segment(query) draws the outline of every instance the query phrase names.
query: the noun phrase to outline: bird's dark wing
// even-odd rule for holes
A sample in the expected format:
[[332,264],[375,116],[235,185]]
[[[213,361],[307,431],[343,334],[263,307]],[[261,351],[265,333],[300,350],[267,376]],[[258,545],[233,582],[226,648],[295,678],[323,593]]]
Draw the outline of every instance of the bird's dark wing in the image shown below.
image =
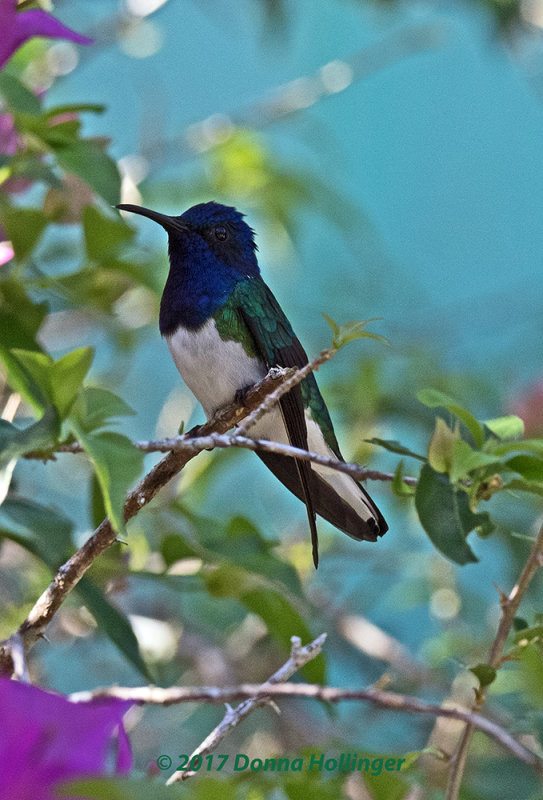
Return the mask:
[[[380,511],[360,483],[349,477],[358,488],[362,504],[367,514],[360,514],[345,497],[306,462],[270,452],[258,452],[259,457],[281,482],[306,505],[312,536],[314,562],[318,562],[317,539],[315,512],[357,541],[374,541],[385,533],[388,527]],[[254,343],[253,354],[259,354],[268,366],[304,366],[309,359],[273,294],[260,278],[251,278],[237,285],[234,308],[250,332]],[[323,445],[327,445],[339,460],[343,460],[326,406],[318,388],[314,375],[310,373],[301,383],[281,399],[281,409],[289,438],[293,445],[307,449],[307,428],[304,408],[308,406],[312,418],[318,425],[324,438]]]
[[[265,362],[267,367],[304,367],[309,361],[301,344],[295,335],[289,322],[271,291],[260,277],[250,279],[239,284],[237,292],[238,310],[253,337],[258,352]],[[309,462],[278,456],[269,462],[263,454],[259,454],[263,460],[282,481],[290,489],[305,502],[311,533],[314,565],[318,567],[318,538],[312,496],[316,488],[315,475]],[[280,399],[280,406],[290,443],[299,448],[308,450],[307,431],[301,387],[298,384]],[[277,471],[277,461],[280,466]]]

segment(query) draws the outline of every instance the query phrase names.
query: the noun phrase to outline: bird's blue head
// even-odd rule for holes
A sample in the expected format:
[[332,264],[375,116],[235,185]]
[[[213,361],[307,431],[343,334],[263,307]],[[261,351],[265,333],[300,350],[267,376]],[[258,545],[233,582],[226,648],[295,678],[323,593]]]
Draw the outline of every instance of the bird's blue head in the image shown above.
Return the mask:
[[170,271],[162,299],[160,326],[163,334],[182,324],[192,328],[199,326],[220,307],[238,282],[247,278],[258,276],[260,272],[256,256],[257,245],[254,240],[254,232],[244,220],[244,215],[231,206],[226,206],[212,201],[193,206],[179,216],[170,216],[134,205],[122,204],[116,208],[148,217],[158,223],[168,232],[169,246]]

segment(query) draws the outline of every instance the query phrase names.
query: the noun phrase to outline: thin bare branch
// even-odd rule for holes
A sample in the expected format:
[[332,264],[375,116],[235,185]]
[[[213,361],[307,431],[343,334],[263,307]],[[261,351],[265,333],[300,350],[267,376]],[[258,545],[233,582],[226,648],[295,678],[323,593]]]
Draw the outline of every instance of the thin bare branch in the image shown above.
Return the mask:
[[[237,433],[232,435],[212,433],[206,436],[197,436],[193,437],[185,435],[157,440],[137,441],[133,443],[136,448],[146,453],[159,452],[174,452],[195,455],[204,450],[211,450],[215,448],[223,448],[238,447],[255,451],[263,451],[276,453],[301,460],[310,461],[350,475],[356,480],[394,481],[395,474],[367,469],[356,463],[344,462],[290,445],[242,436]],[[62,446],[55,452],[82,453],[83,449],[78,442]],[[403,476],[402,481],[409,486],[416,486],[418,482],[417,478],[410,476]],[[37,453],[28,453],[27,458],[43,458],[43,454]]]
[[[386,473],[374,470],[369,470],[356,463],[345,462],[329,457],[289,445],[261,439],[254,439],[236,434],[213,434],[191,438],[183,436],[152,441],[142,442],[137,442],[135,446],[146,452],[197,452],[219,448],[239,447],[250,450],[271,452],[302,460],[310,461],[350,475],[358,481],[369,480],[392,481],[395,477],[393,473]],[[404,476],[405,485],[416,486],[418,482],[416,477]]]
[[[539,774],[543,775],[543,762],[536,754],[512,737],[503,727],[475,712],[455,707],[442,706],[425,702],[415,697],[371,687],[364,689],[354,689],[321,686],[312,684],[283,682],[292,674],[289,670],[292,658],[265,684],[244,684],[234,687],[172,687],[168,688],[152,687],[112,687],[71,695],[70,699],[75,702],[87,702],[96,697],[114,697],[140,704],[167,705],[189,702],[227,703],[249,698],[246,702],[253,703],[250,710],[267,703],[270,698],[297,697],[316,699],[329,702],[354,701],[369,702],[376,706],[397,712],[429,715],[460,720],[483,732],[525,763],[533,767]],[[192,755],[204,755],[210,752],[241,719],[231,724],[239,710],[247,706],[243,702],[237,709],[228,711],[223,721]],[[218,730],[224,732],[218,740],[214,737]],[[308,647],[313,647],[320,642],[320,637]],[[209,746],[213,736],[213,745]],[[283,677],[277,678],[280,673]]]
[[[198,755],[203,756],[211,753],[226,736],[249,715],[258,708],[271,703],[270,695],[261,693],[260,696],[252,697],[243,701],[240,705],[233,709],[227,703],[227,711],[222,721],[191,754],[188,764],[192,763],[192,759]],[[275,686],[284,682],[307,663],[315,658],[320,654],[326,638],[325,632],[308,645],[302,646],[299,636],[291,636],[291,652],[288,661],[273,674],[267,682],[267,686]],[[168,779],[167,785],[192,777],[196,773],[189,769],[184,771],[176,772]]]
[[[543,565],[543,524],[536,540],[520,574],[516,584],[508,595],[500,592],[501,615],[497,631],[489,653],[488,664],[496,670],[500,668],[503,662],[503,651],[519,606],[539,568]],[[451,761],[451,768],[449,774],[446,796],[446,800],[457,800],[459,793],[467,760],[468,752],[474,730],[473,720],[469,720],[463,732]],[[480,689],[472,706],[472,713],[477,714],[483,706],[486,698],[486,687]]]

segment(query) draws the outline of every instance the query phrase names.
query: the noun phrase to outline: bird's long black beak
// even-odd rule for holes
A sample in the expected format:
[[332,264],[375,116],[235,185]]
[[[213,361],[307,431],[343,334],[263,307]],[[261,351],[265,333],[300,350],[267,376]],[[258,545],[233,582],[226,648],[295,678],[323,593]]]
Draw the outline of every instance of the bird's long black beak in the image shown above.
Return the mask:
[[179,217],[174,217],[149,209],[135,205],[129,204],[120,204],[115,207],[120,210],[138,214],[146,217],[156,222],[164,228],[168,232],[172,231],[185,232],[188,230],[188,226],[181,221]]

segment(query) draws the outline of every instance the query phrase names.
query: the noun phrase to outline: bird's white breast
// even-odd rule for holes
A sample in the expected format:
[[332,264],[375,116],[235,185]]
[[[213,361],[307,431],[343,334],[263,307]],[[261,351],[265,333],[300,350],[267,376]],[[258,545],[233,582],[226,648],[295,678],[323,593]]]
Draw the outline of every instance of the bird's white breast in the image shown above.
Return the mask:
[[220,407],[232,401],[237,390],[253,384],[262,378],[266,373],[265,365],[256,358],[249,357],[240,343],[230,340],[225,340],[220,337],[213,317],[196,331],[189,331],[181,327],[173,335],[166,337],[169,349],[177,368],[186,384],[201,404],[208,418]]

